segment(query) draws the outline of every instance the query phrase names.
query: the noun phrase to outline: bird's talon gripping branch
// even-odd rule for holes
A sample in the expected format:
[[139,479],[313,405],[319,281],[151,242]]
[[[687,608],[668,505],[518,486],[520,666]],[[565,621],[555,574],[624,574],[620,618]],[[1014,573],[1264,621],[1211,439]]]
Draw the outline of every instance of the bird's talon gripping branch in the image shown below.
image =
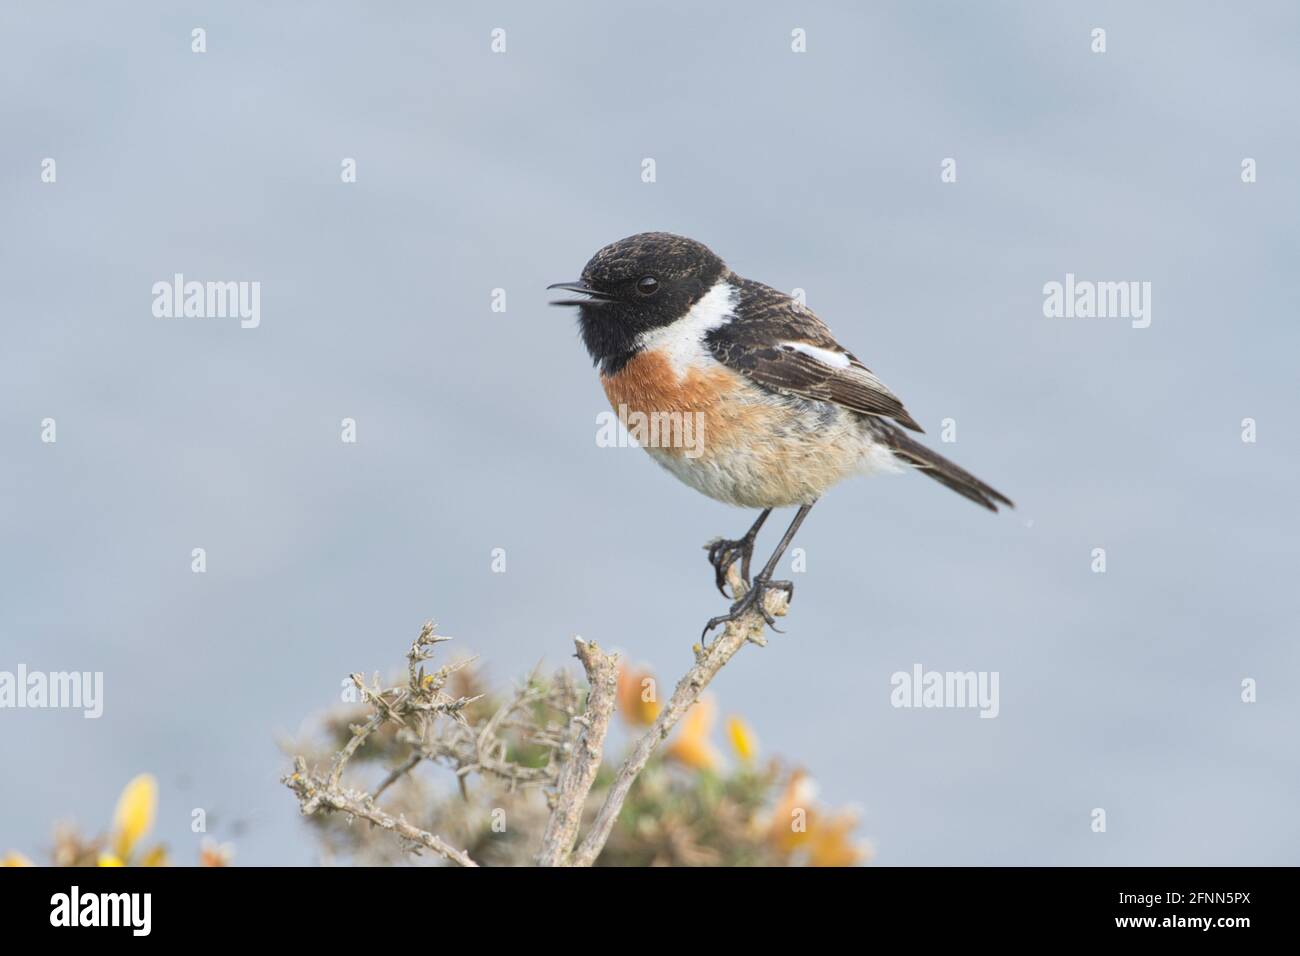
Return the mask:
[[[785,592],[788,602],[793,596],[793,583],[789,581],[773,581],[772,577],[779,561],[814,503],[808,503],[800,507],[782,539],[764,567],[754,578],[743,594],[732,606],[727,614],[712,618],[706,625],[701,637],[702,644],[711,630],[720,625],[737,620],[748,611],[756,608],[768,626],[781,633],[775,626],[775,618],[766,607],[766,596],[770,591],[777,590]],[[763,513],[746,537],[756,536],[770,509]]]
[[773,509],[769,508],[762,511],[756,521],[741,539],[731,540],[721,538],[715,539],[705,546],[708,553],[708,559],[715,570],[715,583],[720,593],[725,597],[736,597],[736,590],[729,596],[725,588],[730,570],[737,560],[741,562],[740,576],[746,587],[750,585],[750,566],[757,535]]
[[701,643],[705,642],[710,631],[719,626],[738,620],[751,610],[756,610],[763,618],[766,624],[778,633],[783,633],[776,625],[775,618],[767,606],[767,595],[773,591],[783,591],[789,601],[793,594],[793,583],[788,581],[771,581],[761,574],[754,578],[752,583],[732,606],[727,614],[714,617],[708,621],[701,636]]
[[[753,542],[744,539],[738,540],[716,539],[708,544],[708,559],[715,571],[715,583],[720,593],[725,597],[729,597],[726,587],[728,572],[738,560],[742,560],[742,566],[747,565],[752,554]],[[743,580],[748,587],[749,581],[746,569],[741,572]]]

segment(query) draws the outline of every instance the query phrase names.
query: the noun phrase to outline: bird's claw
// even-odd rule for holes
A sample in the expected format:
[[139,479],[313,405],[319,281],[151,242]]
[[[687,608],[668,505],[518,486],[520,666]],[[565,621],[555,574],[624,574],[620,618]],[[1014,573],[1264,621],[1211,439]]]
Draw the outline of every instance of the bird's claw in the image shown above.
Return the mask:
[[715,571],[715,583],[720,593],[725,597],[731,597],[726,590],[727,579],[730,568],[739,560],[742,565],[742,579],[747,587],[749,586],[748,569],[754,546],[754,540],[751,536],[737,540],[715,539],[706,545],[708,559]]
[[777,633],[785,633],[776,627],[775,619],[766,606],[766,597],[768,592],[774,590],[784,591],[788,602],[793,598],[794,586],[791,581],[776,581],[766,580],[761,574],[756,577],[739,600],[734,603],[727,614],[716,616],[707,622],[701,636],[701,645],[705,644],[710,631],[717,627],[737,620],[751,610],[756,609],[762,616],[766,624]]

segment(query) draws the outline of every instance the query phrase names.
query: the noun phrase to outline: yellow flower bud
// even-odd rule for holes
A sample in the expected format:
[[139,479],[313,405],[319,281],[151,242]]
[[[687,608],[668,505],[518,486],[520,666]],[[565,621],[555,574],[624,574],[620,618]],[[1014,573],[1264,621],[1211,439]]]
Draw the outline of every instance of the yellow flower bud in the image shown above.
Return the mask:
[[747,763],[751,762],[757,754],[757,740],[752,728],[739,717],[734,716],[728,719],[727,732],[733,749],[741,761]]
[[141,774],[130,781],[124,789],[118,801],[114,816],[112,843],[114,854],[121,860],[128,858],[133,848],[153,827],[157,806],[157,782],[151,774]]

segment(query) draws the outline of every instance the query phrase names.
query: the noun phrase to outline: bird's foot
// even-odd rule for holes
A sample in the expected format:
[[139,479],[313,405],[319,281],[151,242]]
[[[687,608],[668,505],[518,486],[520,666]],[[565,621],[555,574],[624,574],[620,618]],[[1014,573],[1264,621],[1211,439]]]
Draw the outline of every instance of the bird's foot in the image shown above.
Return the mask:
[[767,597],[770,591],[784,591],[787,603],[793,598],[794,584],[789,581],[772,581],[760,573],[742,595],[732,606],[727,614],[714,617],[708,621],[701,636],[701,644],[705,642],[710,631],[717,627],[737,620],[752,610],[757,610],[762,616],[767,625],[778,633],[782,633],[775,625],[775,619],[767,606]]
[[717,538],[705,545],[709,562],[715,570],[715,583],[720,593],[725,597],[734,597],[735,590],[729,595],[725,586],[728,582],[729,571],[736,562],[741,562],[741,578],[747,589],[749,584],[748,570],[753,551],[755,538],[747,535],[744,539],[732,540]]

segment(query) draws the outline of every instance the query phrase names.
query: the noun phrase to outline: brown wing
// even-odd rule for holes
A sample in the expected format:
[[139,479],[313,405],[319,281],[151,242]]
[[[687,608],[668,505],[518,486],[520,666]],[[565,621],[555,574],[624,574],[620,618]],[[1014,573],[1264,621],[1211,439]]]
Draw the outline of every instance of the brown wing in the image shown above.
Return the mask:
[[705,341],[716,359],[756,383],[777,392],[837,404],[863,414],[892,419],[912,431],[923,431],[907,412],[899,399],[863,364],[835,341],[828,328],[816,315],[786,295],[763,284],[737,278],[742,294],[733,320],[707,334]]

